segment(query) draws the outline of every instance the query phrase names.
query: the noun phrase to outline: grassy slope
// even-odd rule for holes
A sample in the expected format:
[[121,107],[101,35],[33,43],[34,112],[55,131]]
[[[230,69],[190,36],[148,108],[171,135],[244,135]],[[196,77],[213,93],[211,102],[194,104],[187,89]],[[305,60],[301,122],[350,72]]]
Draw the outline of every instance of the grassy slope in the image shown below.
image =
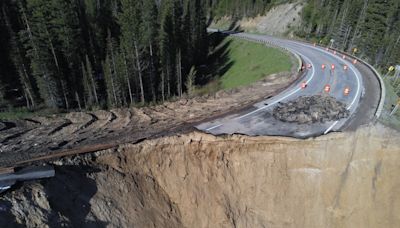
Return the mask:
[[220,81],[223,89],[229,89],[253,83],[271,74],[288,71],[290,71],[292,64],[291,57],[287,54],[278,49],[267,47],[264,45],[252,42],[231,38],[228,39],[233,39],[230,48],[230,52],[229,54],[231,59],[234,63],[232,67],[221,77]]
[[385,110],[381,119],[383,122],[400,130],[400,110],[393,116],[390,117],[386,114],[392,112],[392,105],[396,104],[399,98],[395,92],[393,86],[389,83],[388,79],[385,79],[386,91],[386,99],[384,108]]

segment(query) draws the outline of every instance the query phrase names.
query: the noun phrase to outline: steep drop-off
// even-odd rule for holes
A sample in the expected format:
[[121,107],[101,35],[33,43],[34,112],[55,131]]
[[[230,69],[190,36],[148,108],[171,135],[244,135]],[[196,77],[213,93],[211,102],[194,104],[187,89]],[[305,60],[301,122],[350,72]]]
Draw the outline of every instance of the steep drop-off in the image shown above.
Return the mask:
[[14,223],[27,224],[32,227],[37,226],[73,225],[77,227],[97,226],[102,227],[247,227],[400,227],[400,177],[400,134],[379,125],[360,129],[356,132],[336,133],[315,139],[303,140],[275,137],[258,137],[234,136],[216,137],[200,133],[193,133],[146,141],[136,144],[120,146],[116,151],[109,150],[56,162],[56,177],[39,183],[28,183],[0,197],[0,227]]

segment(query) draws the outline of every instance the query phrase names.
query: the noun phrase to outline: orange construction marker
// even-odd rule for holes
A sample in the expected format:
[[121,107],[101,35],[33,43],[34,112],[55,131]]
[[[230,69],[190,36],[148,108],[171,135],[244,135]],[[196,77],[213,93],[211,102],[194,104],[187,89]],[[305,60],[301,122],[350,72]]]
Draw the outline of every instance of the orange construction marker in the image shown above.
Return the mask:
[[327,67],[326,66],[325,64],[321,64],[323,65],[321,66],[323,70]]
[[307,64],[307,68],[311,68],[313,66],[311,64]]
[[331,89],[330,85],[328,84],[326,85],[325,86],[324,91],[327,93],[329,93]]
[[357,64],[358,60],[356,59],[354,59],[353,64]]
[[343,59],[346,59],[346,57],[347,56],[343,55]]
[[345,64],[343,68],[345,69],[343,70],[348,70],[348,66],[346,65]]
[[333,63],[331,66],[332,71],[333,70],[335,70],[335,65]]
[[344,90],[344,95],[347,96],[350,94],[350,88],[348,87],[347,86]]
[[302,82],[301,87],[303,89],[305,89],[307,87],[307,83],[306,82]]

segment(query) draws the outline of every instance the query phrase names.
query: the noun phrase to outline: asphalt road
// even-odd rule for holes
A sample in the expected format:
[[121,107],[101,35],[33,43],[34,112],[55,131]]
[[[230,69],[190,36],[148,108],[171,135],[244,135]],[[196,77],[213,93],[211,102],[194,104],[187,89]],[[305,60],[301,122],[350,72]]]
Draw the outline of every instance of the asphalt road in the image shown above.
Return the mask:
[[[297,54],[304,60],[306,67],[308,64],[312,67],[306,69],[306,74],[304,79],[293,85],[283,92],[276,96],[258,103],[254,105],[251,109],[229,116],[196,126],[197,129],[216,135],[225,134],[232,134],[236,133],[250,135],[270,135],[289,136],[301,138],[306,138],[326,134],[332,131],[339,131],[345,128],[349,128],[354,129],[356,126],[364,124],[372,119],[376,106],[376,102],[370,102],[364,105],[363,100],[366,91],[364,84],[371,85],[376,85],[369,81],[374,80],[371,73],[364,69],[369,78],[362,74],[359,70],[361,63],[353,64],[353,60],[348,58],[344,59],[342,55],[326,49],[303,43],[266,36],[240,33],[233,35],[239,37],[262,42],[268,42],[287,49],[292,52]],[[325,89],[326,84],[330,86],[330,90],[329,95],[346,104],[351,114],[349,118],[325,123],[320,123],[303,125],[294,123],[285,123],[277,120],[272,117],[272,109],[281,102],[284,103],[302,96],[307,96],[321,94],[326,94]],[[374,94],[369,94],[374,101],[379,100],[379,90],[375,89]],[[344,92],[345,88],[350,88],[350,93],[346,96]],[[307,87],[304,89],[300,87],[303,82],[307,82]],[[334,71],[331,69],[332,63],[335,67]],[[327,68],[322,68],[323,63]],[[368,80],[368,83],[364,83],[364,80]],[[361,118],[364,121],[356,121]],[[365,110],[361,112],[358,110]]]

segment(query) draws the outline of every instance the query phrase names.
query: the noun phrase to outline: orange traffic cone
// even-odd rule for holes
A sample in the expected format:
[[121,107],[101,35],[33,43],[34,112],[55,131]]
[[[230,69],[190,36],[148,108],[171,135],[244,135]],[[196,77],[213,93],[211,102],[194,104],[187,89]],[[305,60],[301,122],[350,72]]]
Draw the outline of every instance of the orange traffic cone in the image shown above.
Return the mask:
[[350,88],[348,87],[347,86],[344,90],[344,95],[347,96],[350,94]]
[[324,91],[327,93],[329,93],[331,89],[330,85],[328,84],[326,85],[325,86]]

